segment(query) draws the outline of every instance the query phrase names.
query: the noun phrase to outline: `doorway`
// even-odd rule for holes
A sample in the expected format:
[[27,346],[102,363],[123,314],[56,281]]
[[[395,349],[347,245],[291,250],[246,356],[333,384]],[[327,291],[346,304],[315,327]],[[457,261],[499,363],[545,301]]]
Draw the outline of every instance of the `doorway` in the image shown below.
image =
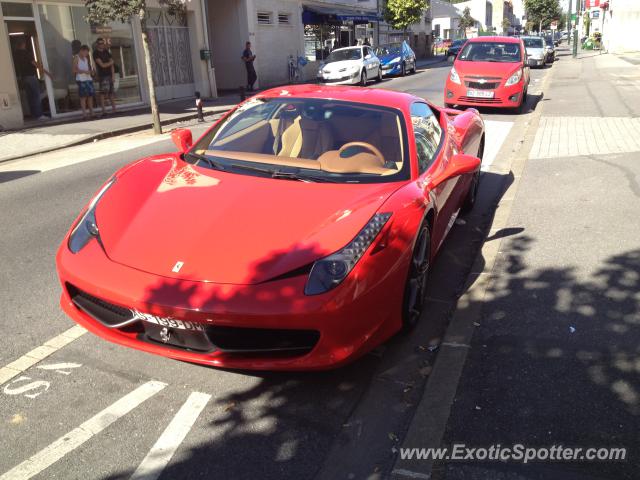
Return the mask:
[[[42,66],[42,56],[39,45],[37,31],[35,22],[33,18],[25,17],[5,17],[5,24],[8,34],[14,69],[20,97],[24,120],[30,119],[35,120],[30,103],[29,92],[35,87],[39,93],[38,101],[41,108],[42,113],[51,117],[51,112],[49,100],[43,72],[42,69],[36,69],[36,74],[37,82],[30,87],[23,82],[21,72],[18,72],[20,62],[17,61],[18,49],[22,47],[27,51],[29,56]],[[25,4],[30,7],[32,5]]]

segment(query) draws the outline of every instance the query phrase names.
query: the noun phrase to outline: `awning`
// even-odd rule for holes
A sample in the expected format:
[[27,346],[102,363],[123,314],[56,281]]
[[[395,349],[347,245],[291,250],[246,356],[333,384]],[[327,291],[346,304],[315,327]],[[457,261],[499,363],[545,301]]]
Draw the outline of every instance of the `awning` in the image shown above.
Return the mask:
[[375,12],[369,12],[358,10],[349,10],[330,7],[313,6],[303,5],[302,19],[304,24],[339,24],[345,21],[351,21],[355,23],[366,23],[379,21],[383,19]]

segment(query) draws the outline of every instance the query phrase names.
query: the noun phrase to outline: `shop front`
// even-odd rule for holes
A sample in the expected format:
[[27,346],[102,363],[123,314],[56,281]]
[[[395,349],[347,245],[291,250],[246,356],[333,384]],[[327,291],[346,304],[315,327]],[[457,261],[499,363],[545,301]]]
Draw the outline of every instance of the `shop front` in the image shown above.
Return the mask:
[[[26,43],[29,55],[44,67],[36,72],[40,93],[41,110],[44,115],[55,118],[73,115],[80,111],[78,89],[72,69],[73,58],[80,45],[86,45],[93,51],[98,38],[104,39],[114,60],[115,76],[114,80],[115,102],[117,106],[129,106],[141,103],[141,90],[139,57],[134,24],[114,22],[103,25],[89,25],[84,18],[88,11],[82,4],[33,2],[0,2],[2,16],[11,54],[10,66],[13,70],[19,103],[25,120],[33,119],[32,104],[20,71],[16,71],[17,48]],[[1,67],[8,67],[6,60]]]

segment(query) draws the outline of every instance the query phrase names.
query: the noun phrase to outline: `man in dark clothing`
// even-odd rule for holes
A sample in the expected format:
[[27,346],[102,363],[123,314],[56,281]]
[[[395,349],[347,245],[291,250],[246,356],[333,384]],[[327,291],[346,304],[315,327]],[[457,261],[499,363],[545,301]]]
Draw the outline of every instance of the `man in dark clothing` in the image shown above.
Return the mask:
[[27,96],[31,117],[35,119],[40,120],[45,118],[42,113],[42,109],[40,87],[40,83],[38,77],[38,69],[39,65],[35,60],[32,51],[28,49],[26,39],[22,38],[16,43],[16,49],[13,56],[16,75],[19,83],[25,90]]
[[98,38],[96,42],[96,48],[93,53],[93,57],[96,67],[96,71],[99,87],[98,92],[102,115],[106,114],[105,107],[105,97],[106,95],[109,99],[113,113],[116,111],[114,95],[115,67],[115,63],[111,55],[103,38]]
[[254,85],[257,79],[257,75],[253,64],[256,57],[251,50],[251,42],[246,42],[246,47],[242,54],[242,59],[245,65],[247,72],[247,91],[254,91]]

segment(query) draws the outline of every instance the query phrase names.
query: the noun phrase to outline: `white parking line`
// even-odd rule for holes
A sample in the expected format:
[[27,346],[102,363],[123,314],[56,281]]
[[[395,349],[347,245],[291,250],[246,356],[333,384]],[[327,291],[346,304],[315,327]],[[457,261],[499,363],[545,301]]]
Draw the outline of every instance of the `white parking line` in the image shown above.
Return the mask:
[[486,169],[492,165],[502,145],[506,139],[513,125],[513,122],[496,121],[490,120],[485,120],[485,148],[482,163],[482,170]]
[[50,466],[125,415],[142,403],[166,387],[166,383],[151,381],[140,386],[73,430],[64,435],[45,448],[17,466],[0,476],[0,480],[26,480],[38,474]]
[[167,465],[186,436],[211,397],[211,395],[197,392],[193,392],[174,417],[132,476],[130,480],[156,480]]
[[49,340],[42,345],[34,349],[0,369],[0,386],[23,372],[47,357],[75,340],[88,331],[79,325],[78,324],[57,336]]

